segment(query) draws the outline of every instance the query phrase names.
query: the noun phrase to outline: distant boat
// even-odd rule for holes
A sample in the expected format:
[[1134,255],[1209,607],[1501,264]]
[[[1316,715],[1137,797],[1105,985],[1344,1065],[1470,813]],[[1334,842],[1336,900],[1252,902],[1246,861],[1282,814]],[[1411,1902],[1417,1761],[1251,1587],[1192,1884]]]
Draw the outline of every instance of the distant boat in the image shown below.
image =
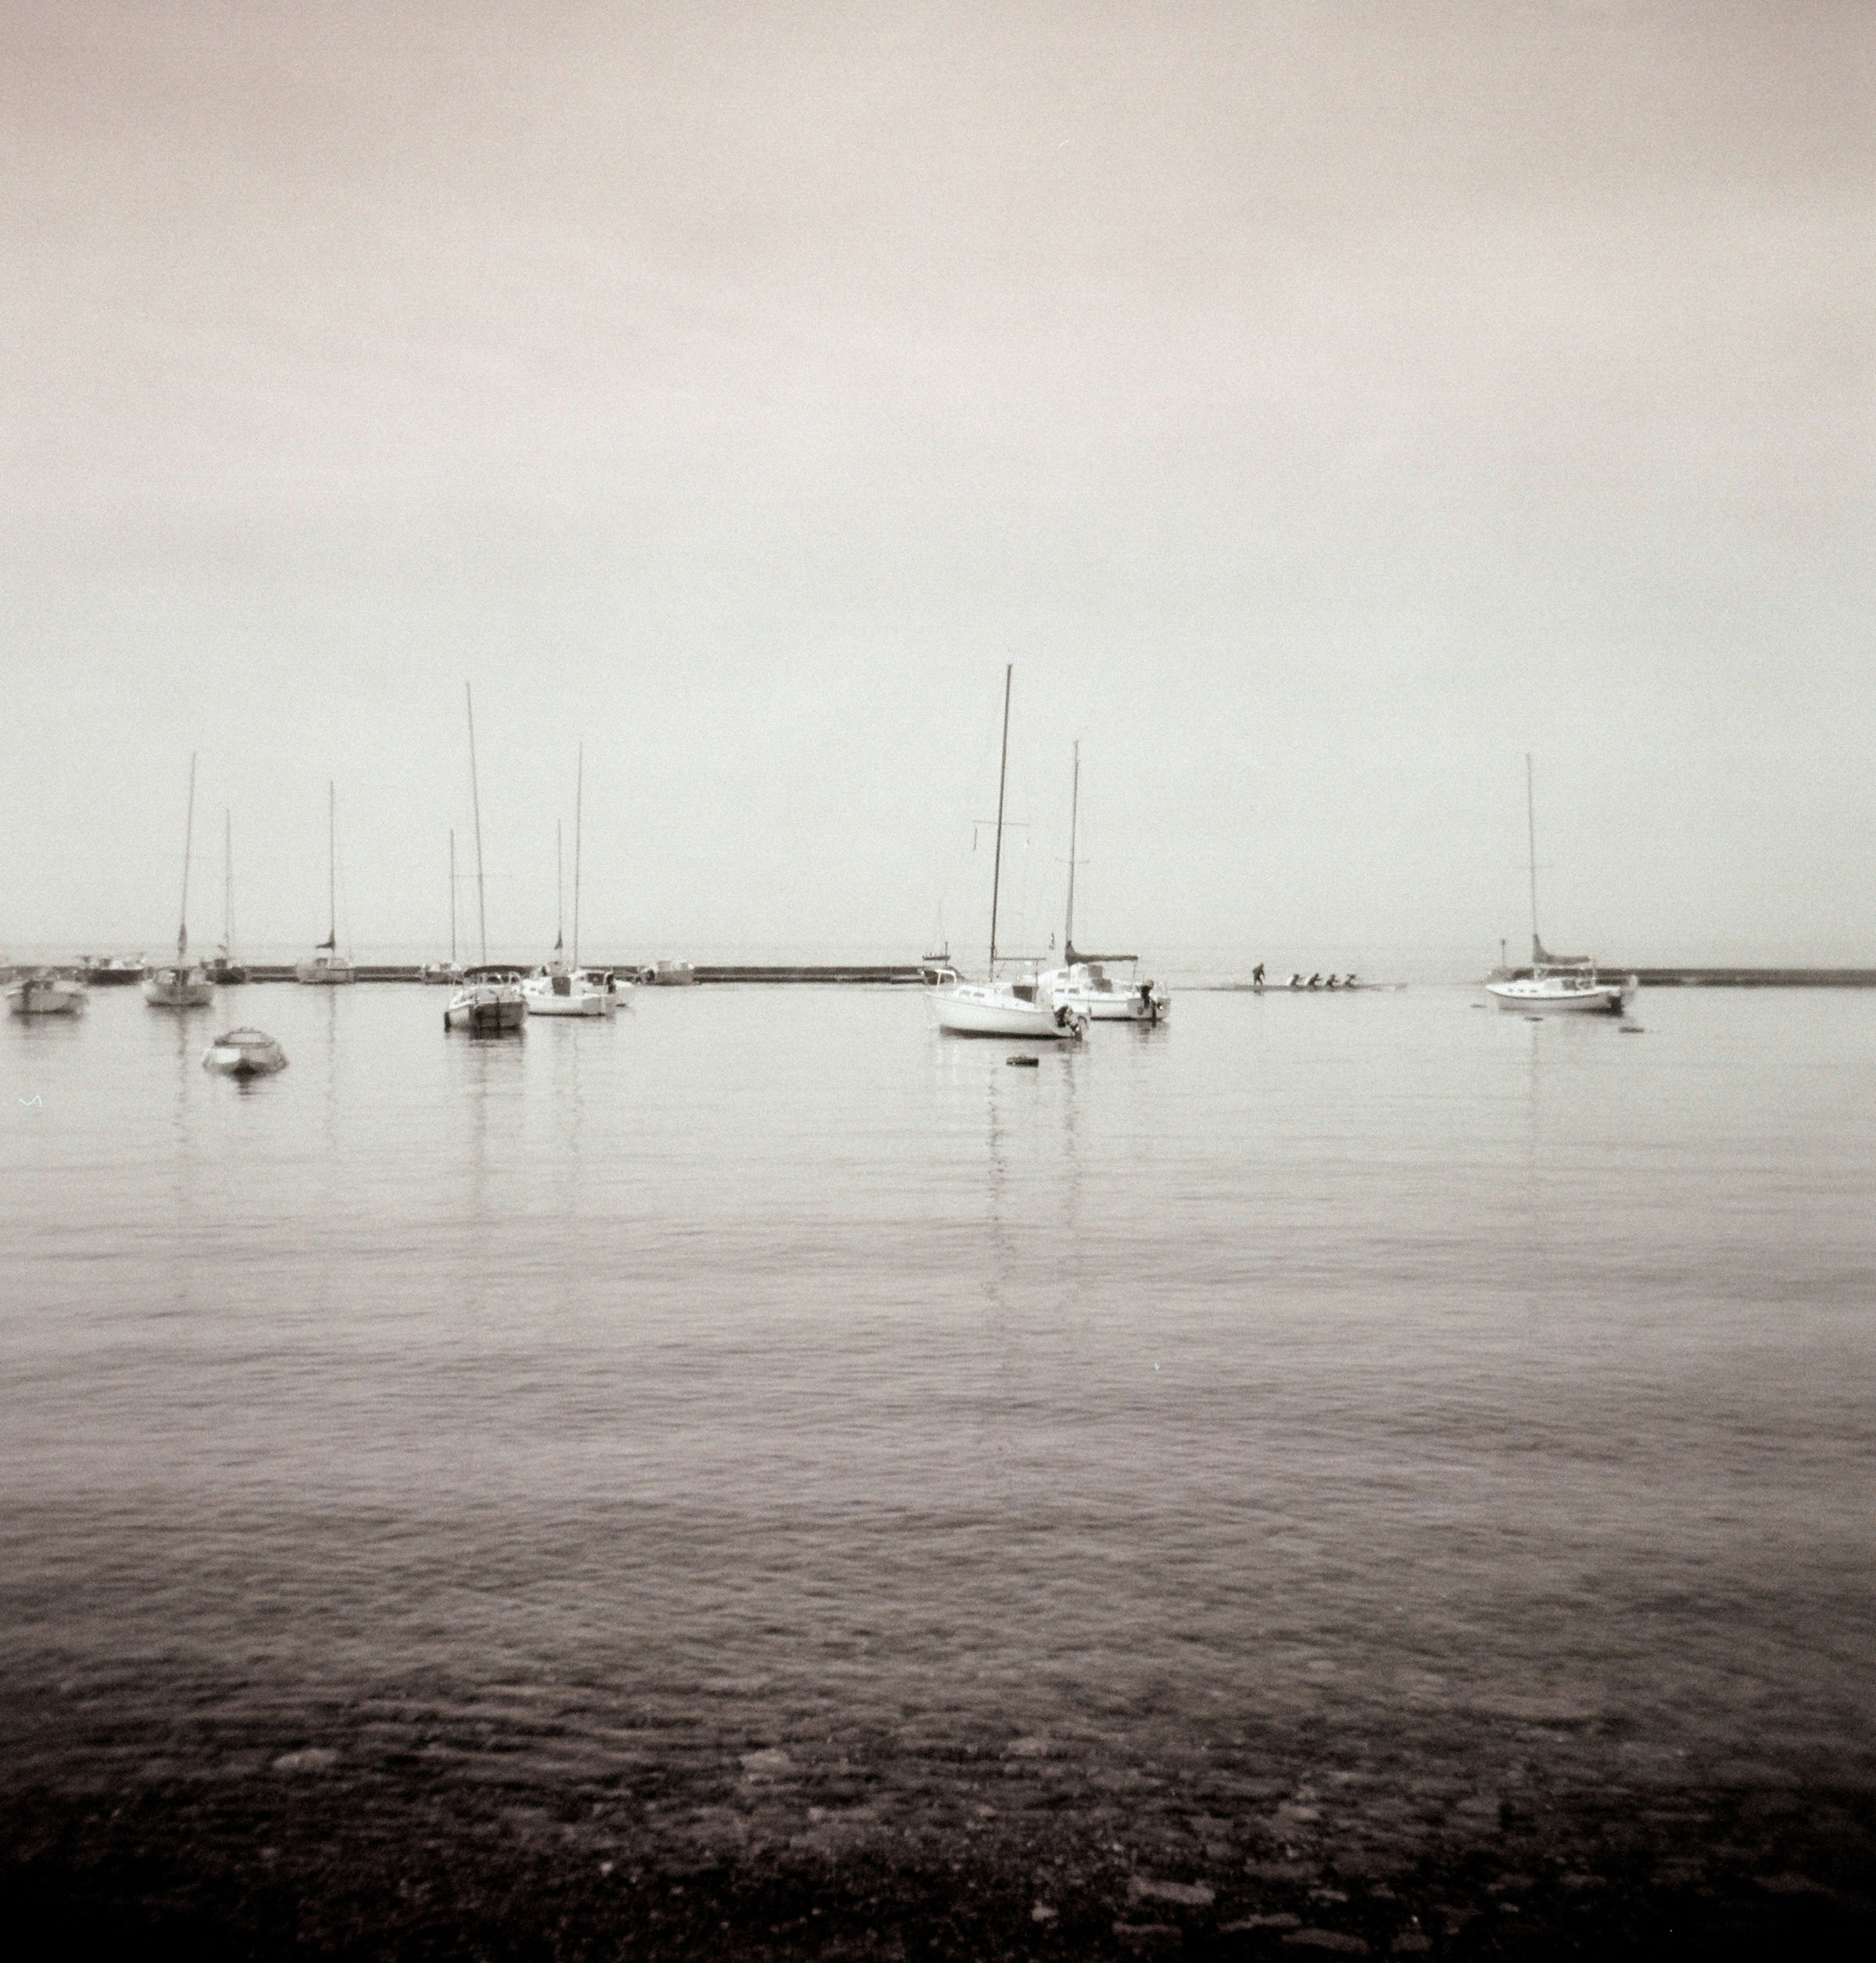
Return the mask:
[[466,682],[465,690],[477,858],[478,930],[482,965],[467,972],[444,1012],[445,1030],[490,1035],[522,1030],[528,1010],[516,970],[489,968],[487,962],[485,887],[474,733],[472,693]]
[[20,1016],[70,1015],[84,1012],[89,996],[83,982],[59,974],[52,969],[40,969],[17,976],[4,990],[10,1012]]
[[583,802],[583,744],[576,769],[576,841],[574,888],[574,931],[571,964],[563,959],[565,928],[562,915],[561,835],[557,822],[557,937],[552,960],[537,970],[521,984],[528,1015],[555,1017],[602,1018],[612,1013],[618,1001],[609,976],[602,977],[580,967],[578,958],[582,824]]
[[1037,1041],[1076,1040],[1084,1034],[1087,1019],[1073,1008],[1058,1008],[1042,996],[1035,978],[1000,983],[996,978],[997,925],[1001,879],[1001,853],[1004,827],[1010,704],[1013,665],[1006,668],[987,981],[979,984],[955,979],[925,990],[929,1012],[937,1028],[948,1033],[1017,1037]]
[[242,1078],[274,1073],[287,1067],[288,1059],[280,1044],[271,1037],[256,1029],[244,1027],[218,1036],[203,1053],[203,1067],[217,1073]]
[[[1130,955],[1077,955],[1072,940],[1079,796],[1079,742],[1074,745],[1068,886],[1062,966],[1043,972],[1037,978],[1042,996],[1058,1008],[1067,1006],[1090,1021],[1158,1023],[1169,1013],[1170,993],[1151,980],[1143,984],[1136,980],[1139,957]],[[1126,971],[1120,978],[1110,972],[1117,968]]]
[[1501,1008],[1533,1012],[1555,1011],[1620,1013],[1627,1009],[1638,987],[1638,977],[1632,974],[1615,982],[1601,980],[1594,962],[1588,956],[1552,955],[1544,949],[1538,930],[1534,835],[1534,794],[1531,755],[1527,752],[1527,822],[1533,956],[1530,973],[1488,980],[1485,989]]
[[81,957],[79,978],[90,986],[124,986],[141,982],[148,971],[141,953],[132,956],[98,957],[90,955]]
[[459,985],[463,979],[463,971],[457,958],[456,901],[456,879],[453,828],[449,833],[449,871],[450,957],[448,963],[428,963],[420,970],[422,982],[432,985]]
[[188,959],[187,904],[192,838],[193,804],[197,758],[192,755],[183,870],[181,915],[175,961],[148,971],[141,984],[143,996],[150,1005],[181,1009],[206,1005],[213,1000],[213,987],[199,965],[191,965]]
[[245,984],[249,979],[247,969],[234,962],[232,955],[232,924],[231,814],[224,811],[224,935],[217,955],[206,965],[205,973],[209,980],[219,986]]
[[330,780],[328,788],[329,885],[329,930],[327,940],[317,944],[311,957],[295,965],[295,978],[300,983],[313,985],[342,985],[356,983],[357,973],[350,962],[338,956],[336,949],[336,887],[335,790]]
[[689,962],[679,960],[660,960],[639,970],[637,979],[642,985],[659,987],[690,986],[696,983],[696,976],[694,966]]

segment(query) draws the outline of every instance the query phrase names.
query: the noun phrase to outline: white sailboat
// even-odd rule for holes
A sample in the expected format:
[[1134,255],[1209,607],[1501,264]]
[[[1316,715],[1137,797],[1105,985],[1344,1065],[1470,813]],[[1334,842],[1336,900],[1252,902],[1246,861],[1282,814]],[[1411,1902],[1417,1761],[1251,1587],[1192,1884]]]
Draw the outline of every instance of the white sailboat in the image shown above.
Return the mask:
[[574,890],[574,937],[571,964],[564,960],[564,925],[562,915],[561,833],[557,822],[557,937],[552,960],[535,970],[521,985],[529,1016],[598,1018],[610,1015],[617,1006],[617,998],[608,980],[581,968],[579,962],[579,912],[584,746],[581,746],[576,771],[576,840]]
[[1001,881],[1001,856],[1004,815],[1010,703],[1013,663],[1006,668],[987,981],[979,984],[958,980],[924,990],[929,1012],[936,1026],[947,1033],[1024,1038],[1037,1041],[1077,1040],[1086,1032],[1086,1019],[1072,1008],[1058,1008],[1042,996],[1035,978],[1001,982],[996,980],[997,922]]
[[339,956],[336,950],[336,888],[335,790],[329,780],[328,792],[329,823],[329,929],[328,940],[317,944],[312,955],[296,965],[295,976],[299,983],[312,985],[342,985],[356,983],[357,973],[350,962]]
[[472,693],[466,682],[465,688],[476,849],[480,965],[466,974],[445,1011],[444,1029],[477,1034],[494,1034],[522,1030],[528,1010],[517,976],[510,970],[491,969],[487,962],[485,909],[485,877],[482,839],[474,733]]
[[1045,998],[1058,1007],[1068,1006],[1090,1021],[1130,1022],[1157,1024],[1169,1013],[1170,994],[1152,981],[1137,982],[1138,956],[1130,955],[1081,955],[1075,950],[1072,940],[1079,797],[1079,742],[1074,744],[1070,842],[1063,965],[1040,973],[1037,983]]
[[249,980],[247,970],[234,962],[232,949],[232,898],[231,813],[224,810],[224,935],[217,955],[204,969],[208,978],[218,986],[246,983]]
[[449,881],[450,952],[449,963],[428,963],[421,969],[421,979],[425,984],[454,986],[460,983],[464,973],[457,958],[456,878],[453,828],[449,833]]
[[199,965],[191,965],[188,958],[187,910],[190,855],[192,847],[193,803],[197,758],[192,754],[179,929],[174,961],[150,969],[141,985],[144,998],[150,1005],[181,1009],[206,1005],[213,1000],[213,987]]
[[1550,955],[1543,947],[1538,930],[1534,835],[1534,795],[1531,754],[1527,752],[1527,829],[1533,956],[1529,973],[1497,977],[1486,983],[1487,993],[1502,1008],[1534,1012],[1560,1012],[1621,1013],[1628,1008],[1638,986],[1638,977],[1632,974],[1616,981],[1602,980],[1589,956]]

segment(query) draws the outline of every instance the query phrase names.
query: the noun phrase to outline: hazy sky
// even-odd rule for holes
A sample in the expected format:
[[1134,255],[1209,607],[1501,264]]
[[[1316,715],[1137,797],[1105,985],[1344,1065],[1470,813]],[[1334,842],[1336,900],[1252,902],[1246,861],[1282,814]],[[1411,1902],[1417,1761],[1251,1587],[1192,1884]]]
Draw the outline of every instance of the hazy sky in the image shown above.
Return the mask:
[[1876,958],[1876,677],[1871,604],[1876,8],[1849,4],[1401,0],[825,5],[0,0],[5,340],[0,942],[157,944],[173,928],[189,751],[201,751],[195,938],[218,931],[221,811],[233,809],[243,937],[295,945],[324,933],[326,781],[338,782],[346,926],[358,947],[444,935],[447,828],[470,856],[462,682],[475,684],[492,937],[516,951],[552,938],[554,819],[572,820],[575,745],[585,743],[589,940],[656,952],[740,942],[920,950],[936,926],[979,942],[1003,667],[1013,660],[1015,939],[1047,933],[1065,851],[1070,742],[1083,744],[1083,940],[1302,950],[1439,949],[1477,966],[1525,930],[1523,753],[1537,752],[1546,938],[1615,957]]

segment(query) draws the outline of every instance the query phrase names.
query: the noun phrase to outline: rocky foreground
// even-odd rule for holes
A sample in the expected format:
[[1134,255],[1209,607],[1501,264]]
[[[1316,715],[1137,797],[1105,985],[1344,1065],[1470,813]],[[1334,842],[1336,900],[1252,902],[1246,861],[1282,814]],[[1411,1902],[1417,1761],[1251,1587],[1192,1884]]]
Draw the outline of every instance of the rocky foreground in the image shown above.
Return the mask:
[[468,1718],[410,1701],[336,1707],[284,1733],[275,1721],[215,1710],[128,1719],[107,1700],[62,1710],[57,1694],[13,1707],[0,1807],[0,1874],[9,1931],[38,1930],[38,1954],[142,1954],[153,1943],[195,1957],[804,1958],[1848,1956],[1876,1954],[1876,1785],[1696,1777],[1662,1757],[1525,1725],[1444,1758],[1416,1742],[1249,1729],[1131,1758],[1094,1734],[1006,1736],[927,1725],[870,1736],[831,1721],[818,1736],[765,1741],[700,1721],[621,1728],[606,1758],[544,1710]]

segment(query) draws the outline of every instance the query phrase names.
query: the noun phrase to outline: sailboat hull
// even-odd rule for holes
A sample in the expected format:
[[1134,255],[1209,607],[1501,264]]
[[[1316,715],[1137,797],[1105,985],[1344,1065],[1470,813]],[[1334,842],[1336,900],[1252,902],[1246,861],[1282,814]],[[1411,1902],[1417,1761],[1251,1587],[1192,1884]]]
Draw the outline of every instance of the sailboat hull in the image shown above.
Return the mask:
[[214,986],[196,969],[184,972],[169,969],[157,971],[146,978],[141,985],[144,998],[149,1005],[171,1008],[184,1009],[211,1005],[214,998]]
[[494,1034],[521,1030],[528,1014],[527,1003],[517,985],[497,984],[463,990],[449,1004],[445,1012],[445,1030],[476,1034]]
[[1580,981],[1555,976],[1487,983],[1487,991],[1501,1008],[1523,1010],[1529,1012],[1564,1012],[1620,1014],[1627,1008],[1636,990],[1633,980],[1614,983]]
[[953,990],[933,990],[925,995],[928,1011],[936,1027],[944,1033],[964,1036],[999,1037],[1047,1041],[1074,1040],[1080,1035],[1083,1023],[1072,1015],[1058,1021],[1054,1007],[1043,1002],[1028,1002],[1004,990],[965,984]]

